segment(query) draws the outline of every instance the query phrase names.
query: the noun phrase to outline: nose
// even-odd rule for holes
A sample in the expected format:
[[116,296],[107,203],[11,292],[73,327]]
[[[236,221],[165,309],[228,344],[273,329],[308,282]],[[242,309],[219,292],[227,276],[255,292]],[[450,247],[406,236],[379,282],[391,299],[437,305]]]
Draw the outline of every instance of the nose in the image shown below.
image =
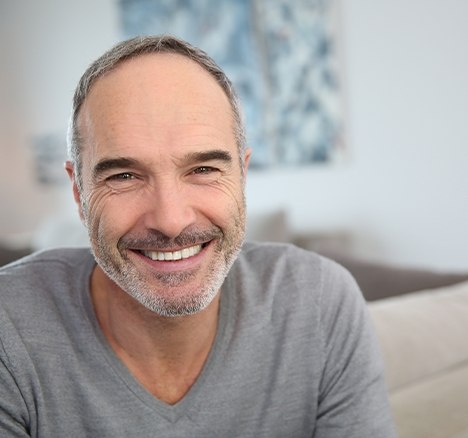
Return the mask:
[[167,183],[160,183],[155,187],[151,188],[144,202],[146,202],[144,220],[144,225],[146,229],[150,229],[158,231],[170,238],[175,238],[186,228],[196,223],[196,210],[193,199],[188,190],[181,184],[165,182]]

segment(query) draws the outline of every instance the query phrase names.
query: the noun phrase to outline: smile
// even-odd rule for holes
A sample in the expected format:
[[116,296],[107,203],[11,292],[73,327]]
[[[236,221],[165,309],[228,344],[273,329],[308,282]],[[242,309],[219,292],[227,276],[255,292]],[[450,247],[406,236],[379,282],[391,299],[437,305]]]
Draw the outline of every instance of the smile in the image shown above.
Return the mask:
[[185,259],[189,258],[198,254],[202,250],[202,246],[203,245],[199,244],[194,246],[175,251],[158,251],[142,250],[141,253],[152,260],[157,261],[173,261]]

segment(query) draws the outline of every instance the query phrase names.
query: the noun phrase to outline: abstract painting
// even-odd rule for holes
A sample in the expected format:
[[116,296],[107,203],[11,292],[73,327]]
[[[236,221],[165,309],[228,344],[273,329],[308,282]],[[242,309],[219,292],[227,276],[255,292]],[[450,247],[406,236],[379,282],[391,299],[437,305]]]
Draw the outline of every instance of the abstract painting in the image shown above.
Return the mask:
[[338,73],[340,65],[337,47],[337,36],[338,32],[336,19],[338,0],[123,0],[119,0],[122,33],[122,37],[127,38],[135,36],[166,33],[180,37],[205,50],[226,72],[234,84],[241,101],[246,125],[248,145],[253,149],[251,167],[264,168],[280,165],[299,165],[330,162],[342,153],[343,141],[342,95]]

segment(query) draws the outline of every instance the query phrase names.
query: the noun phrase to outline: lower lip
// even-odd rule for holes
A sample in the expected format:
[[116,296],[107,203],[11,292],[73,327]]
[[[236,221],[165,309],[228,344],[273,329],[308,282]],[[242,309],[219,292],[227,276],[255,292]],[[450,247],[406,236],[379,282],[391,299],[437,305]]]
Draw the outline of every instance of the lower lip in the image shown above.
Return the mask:
[[176,272],[180,271],[189,270],[196,268],[200,265],[208,250],[212,246],[213,240],[207,244],[204,245],[199,253],[195,255],[185,259],[176,260],[172,261],[165,261],[153,260],[147,257],[138,251],[132,251],[136,256],[154,269],[161,272]]

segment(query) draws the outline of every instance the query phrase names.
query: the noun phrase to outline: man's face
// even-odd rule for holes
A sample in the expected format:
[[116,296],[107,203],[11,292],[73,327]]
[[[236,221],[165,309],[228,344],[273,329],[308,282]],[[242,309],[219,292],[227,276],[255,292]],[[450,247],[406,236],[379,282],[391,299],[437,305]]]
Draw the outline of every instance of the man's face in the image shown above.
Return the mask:
[[[241,246],[244,237],[245,211],[242,174],[234,131],[231,107],[223,91],[210,75],[197,64],[179,55],[159,54],[144,56],[125,62],[94,84],[79,114],[79,129],[83,138],[82,161],[83,188],[80,194],[74,187],[98,266],[108,275],[110,288],[117,285],[146,307],[163,316],[191,314],[206,307],[216,295]],[[242,166],[247,167],[249,152]]]

